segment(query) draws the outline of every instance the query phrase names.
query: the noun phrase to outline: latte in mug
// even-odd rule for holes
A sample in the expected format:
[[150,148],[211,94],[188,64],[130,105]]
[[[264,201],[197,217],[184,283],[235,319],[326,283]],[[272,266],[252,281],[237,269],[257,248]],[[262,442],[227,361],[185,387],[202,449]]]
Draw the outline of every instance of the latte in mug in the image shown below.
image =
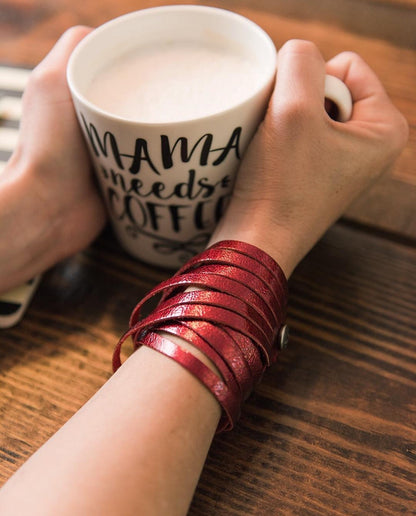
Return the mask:
[[[264,115],[275,81],[277,54],[273,41],[260,27],[246,18],[227,10],[197,5],[179,5],[152,8],[128,14],[104,24],[85,37],[75,49],[68,63],[68,81],[79,121],[87,143],[113,227],[122,247],[135,257],[154,265],[177,268],[192,256],[203,249],[226,207],[232,191],[235,175],[245,150]],[[349,103],[338,102],[341,81],[327,76],[325,93],[341,107]],[[351,103],[348,90],[344,96]]]
[[86,36],[73,52],[68,65],[68,80],[77,113],[94,165],[113,228],[123,248],[136,257],[154,265],[177,268],[185,261],[204,248],[230,197],[236,172],[244,152],[265,111],[275,78],[276,64],[276,49],[271,39],[262,29],[246,18],[226,10],[196,5],[182,5],[151,8],[126,15],[105,24]]
[[105,111],[123,118],[148,123],[164,123],[177,122],[204,117],[229,109],[247,99],[261,84],[262,79],[261,66],[252,56],[245,54],[239,49],[212,43],[177,41],[144,46],[128,53],[100,71],[89,86],[86,96],[91,102]]

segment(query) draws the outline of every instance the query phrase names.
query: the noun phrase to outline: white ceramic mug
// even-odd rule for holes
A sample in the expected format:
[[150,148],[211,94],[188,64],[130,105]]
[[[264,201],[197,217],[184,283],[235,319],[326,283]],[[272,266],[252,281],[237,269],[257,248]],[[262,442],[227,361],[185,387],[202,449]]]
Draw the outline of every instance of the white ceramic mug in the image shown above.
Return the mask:
[[[232,190],[235,174],[242,156],[264,114],[274,83],[276,67],[276,49],[270,37],[259,27],[248,19],[226,10],[202,6],[181,5],[152,8],[134,12],[108,22],[87,35],[75,49],[69,61],[67,75],[78,118],[89,148],[114,230],[123,248],[136,258],[158,266],[177,268],[204,247],[224,210]],[[215,41],[238,48],[253,57],[261,64],[261,81],[246,99],[219,112],[185,121],[161,123],[145,123],[124,118],[103,110],[86,98],[86,91],[97,74],[108,64],[141,47],[172,41],[185,41],[209,44]],[[327,76],[326,95],[336,103],[343,120],[348,119],[351,107],[349,92],[341,81]]]

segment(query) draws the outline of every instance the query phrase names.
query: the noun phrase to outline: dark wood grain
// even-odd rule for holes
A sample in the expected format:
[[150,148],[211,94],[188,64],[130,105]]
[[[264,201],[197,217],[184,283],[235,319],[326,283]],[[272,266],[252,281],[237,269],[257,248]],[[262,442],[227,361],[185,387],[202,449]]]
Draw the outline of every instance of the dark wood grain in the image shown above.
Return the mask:
[[416,49],[416,37],[414,29],[416,22],[416,2],[412,0],[293,0],[259,0],[254,3],[252,0],[228,0],[227,4],[232,8],[238,9],[243,7],[254,8],[258,11],[265,11],[286,18],[294,18],[308,23],[312,22],[325,23],[346,31],[368,37],[387,40],[396,45]]
[[364,514],[416,514],[416,250],[363,234],[339,225],[330,232],[298,269],[292,280],[289,319],[291,334],[290,348],[282,355],[278,364],[268,371],[263,381],[246,405],[238,428],[232,433],[218,437],[211,450],[191,511],[195,515]]
[[[192,515],[347,514],[413,514],[411,507],[416,501],[416,249],[340,224],[334,227],[302,263],[290,282],[291,295],[289,317],[291,344],[246,404],[238,428],[231,433],[216,437],[191,510]],[[121,251],[108,232],[91,248],[55,268],[47,274],[27,316],[18,327],[0,333],[1,396],[0,401],[0,477],[3,481],[81,406],[109,378],[111,354],[114,344],[127,325],[129,311],[145,291],[165,277],[168,273],[134,262]]]
[[[229,8],[248,16],[269,32],[278,47],[288,38],[299,37],[315,40],[326,59],[345,49],[359,51],[380,76],[395,104],[406,114],[411,126],[410,141],[394,171],[351,207],[347,216],[358,223],[340,223],[334,226],[298,268],[290,282],[291,294],[289,316],[292,342],[246,404],[236,430],[215,439],[191,508],[191,516],[350,515],[381,515],[416,514],[416,128],[416,47],[414,27],[416,0],[292,0],[227,0],[223,2],[197,2]],[[122,252],[108,229],[93,246],[47,272],[24,320],[15,328],[0,331],[0,480],[1,484],[96,392],[111,374],[111,350],[127,325],[130,310],[149,288],[168,276],[168,272],[140,264]],[[80,23],[94,26],[134,9],[176,2],[144,0],[82,0],[10,0],[0,2],[0,63],[36,65],[67,27]]]
[[2,482],[74,413],[110,377],[112,350],[119,337],[127,327],[129,313],[138,299],[153,286],[167,276],[165,272],[139,264],[120,251],[109,231],[91,249],[64,262],[46,274],[27,315],[19,325],[9,330],[0,331],[0,478]]

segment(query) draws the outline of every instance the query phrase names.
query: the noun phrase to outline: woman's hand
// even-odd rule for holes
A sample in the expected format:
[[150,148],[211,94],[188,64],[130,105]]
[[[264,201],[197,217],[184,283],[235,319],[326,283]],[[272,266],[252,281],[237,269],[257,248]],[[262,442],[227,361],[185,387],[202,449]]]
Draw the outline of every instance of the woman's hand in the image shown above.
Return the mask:
[[[276,89],[267,114],[244,158],[230,206],[214,236],[214,240],[239,239],[259,246],[272,255],[289,275],[298,262],[350,202],[393,163],[407,139],[407,126],[368,67],[354,54],[341,54],[326,65],[314,45],[304,42],[290,42],[280,51]],[[220,416],[219,404],[207,389],[180,365],[149,348],[141,347],[85,406],[16,473],[1,490],[0,513],[5,514],[138,514],[185,514]],[[28,113],[23,126],[21,145],[14,159],[19,161],[13,176],[29,174],[32,193],[42,221],[47,210],[57,218],[56,229],[51,230],[62,247],[61,229],[64,239],[73,238],[72,251],[89,241],[100,228],[104,220],[103,211],[89,173],[89,164],[67,92],[62,83],[64,66],[78,30],[65,37],[48,58],[51,68],[39,69],[25,100]],[[334,122],[326,115],[323,105],[325,70],[342,78],[350,89],[354,100],[353,118],[345,124]],[[45,72],[62,67],[58,78]],[[19,213],[12,213],[9,225],[19,218]],[[0,230],[9,228],[0,217]],[[29,226],[29,235],[33,230],[31,219],[25,218]],[[72,245],[66,242],[65,253]]]
[[66,80],[66,67],[69,56],[76,45],[91,29],[84,27],[74,27],[65,33],[46,57],[35,69],[31,75],[23,99],[23,114],[18,145],[0,179],[0,292],[43,271],[57,262],[87,246],[97,235],[105,223],[105,211],[94,182],[88,152],[78,125]]
[[[390,169],[407,141],[408,127],[404,118],[394,107],[376,76],[358,55],[348,52],[340,54],[326,64],[315,45],[305,41],[293,40],[285,44],[279,51],[277,81],[264,122],[260,126],[243,159],[229,208],[213,237],[213,241],[229,238],[245,240],[261,247],[277,260],[288,275],[334,221],[345,211],[349,204],[383,173]],[[324,84],[325,72],[337,76],[348,86],[353,98],[353,111],[351,120],[345,123],[336,122],[329,117],[324,108]]]
[[[350,53],[340,54],[326,64],[314,44],[303,41],[290,41],[279,51],[277,83],[265,119],[259,128],[242,162],[230,205],[211,241],[229,238],[245,240],[259,246],[274,256],[288,275],[333,222],[343,213],[348,205],[378,177],[391,167],[407,140],[408,124],[391,103],[376,76],[357,55]],[[0,181],[0,234],[0,292],[40,272],[89,244],[102,228],[105,221],[105,210],[95,186],[86,147],[76,119],[65,76],[66,63],[75,45],[89,32],[89,28],[77,27],[66,32],[46,58],[34,71],[24,96],[24,113],[18,147]],[[325,72],[335,75],[344,81],[351,91],[354,103],[352,119],[346,123],[335,122],[325,113],[323,101]]]

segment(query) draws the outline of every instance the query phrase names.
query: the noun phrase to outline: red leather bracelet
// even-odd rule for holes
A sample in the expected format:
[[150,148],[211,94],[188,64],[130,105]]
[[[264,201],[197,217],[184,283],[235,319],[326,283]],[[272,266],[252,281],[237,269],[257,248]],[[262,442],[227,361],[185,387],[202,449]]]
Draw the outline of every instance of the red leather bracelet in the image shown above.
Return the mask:
[[249,337],[262,352],[268,366],[272,363],[271,342],[266,340],[264,332],[258,327],[242,316],[224,308],[208,306],[203,307],[188,305],[185,307],[180,305],[174,307],[156,311],[138,323],[134,327],[138,333],[142,332],[151,328],[159,329],[159,325],[182,320],[203,320],[208,321],[214,324],[232,328]]
[[[266,367],[275,361],[280,350],[278,343],[286,313],[288,290],[285,275],[276,262],[264,252],[252,245],[235,241],[224,241],[216,244],[188,262],[171,278],[163,282],[144,297],[132,312],[129,329],[120,340],[113,355],[113,367],[115,371],[121,364],[120,355],[121,347],[127,338],[132,337],[135,349],[145,344],[179,362],[200,380],[215,396],[223,408],[224,414],[219,429],[231,429],[235,421],[241,404],[261,378]],[[175,335],[196,347],[210,360],[220,374],[221,378],[193,355],[160,335],[161,331],[168,335]],[[158,306],[148,317],[141,318],[142,308],[155,295],[162,296]]]
[[[275,314],[278,309],[264,290],[267,288],[259,281],[257,277],[245,271],[239,272],[241,281],[228,277],[223,277],[217,266],[206,266],[197,271],[174,277],[161,283],[142,299],[134,309],[130,318],[130,326],[134,325],[138,320],[141,314],[141,310],[148,301],[157,294],[164,293],[161,303],[180,289],[181,291],[190,286],[225,292],[235,296],[239,299],[243,299],[252,307],[261,313],[267,311],[266,320],[271,328],[277,321]],[[254,288],[257,287],[256,291],[249,289],[243,281],[254,284]],[[262,302],[259,303],[259,298]]]
[[273,333],[273,329],[257,311],[251,306],[244,301],[231,295],[221,292],[217,292],[202,290],[181,293],[160,303],[158,307],[158,311],[162,311],[169,308],[173,308],[177,306],[187,306],[200,305],[217,307],[226,309],[233,313],[243,317],[256,326],[263,332],[265,339],[271,340]]
[[240,414],[240,404],[237,399],[231,395],[228,387],[213,371],[191,353],[184,350],[178,345],[171,341],[162,337],[157,334],[153,333],[146,336],[142,343],[144,345],[158,351],[166,356],[171,358],[181,365],[197,378],[202,383],[203,383],[219,402],[224,412],[217,429],[217,433],[226,430],[231,430],[238,419]]
[[251,374],[251,380],[245,393],[244,398],[245,399],[249,396],[252,390],[262,376],[267,366],[263,363],[260,351],[253,344],[249,338],[237,331],[227,328],[224,330],[236,344],[240,349],[249,367]]
[[226,241],[221,241],[211,246],[212,249],[223,249],[234,250],[253,258],[268,268],[271,273],[273,274],[283,290],[287,298],[288,292],[287,280],[283,271],[276,261],[269,255],[255,246],[244,242],[232,240],[228,240]]
[[[172,278],[172,285],[176,284],[179,286],[188,285],[197,286],[230,294],[240,299],[244,299],[247,304],[251,306],[262,315],[266,315],[267,322],[273,321],[277,324],[276,314],[279,309],[269,292],[269,290],[259,278],[253,274],[249,272],[229,266],[219,267],[213,264],[211,265],[201,265],[192,272]],[[162,299],[162,301],[179,289],[173,287],[165,290]]]
[[233,265],[237,268],[256,275],[264,284],[265,287],[270,289],[269,291],[278,306],[280,304],[278,292],[283,288],[276,279],[275,275],[262,265],[259,261],[245,255],[238,253],[233,253],[229,250],[214,249],[210,249],[193,258],[180,270],[182,274],[192,270],[202,263],[206,264],[209,263],[217,265]]
[[[227,363],[229,368],[233,371],[236,381],[242,394],[243,399],[252,391],[256,377],[256,371],[252,366],[252,356],[249,356],[239,345],[238,340],[233,338],[226,329],[217,327],[206,321],[188,321],[183,324],[190,328],[202,338],[206,339],[211,347],[217,350]],[[213,361],[216,366],[218,362]]]
[[[227,363],[227,351],[220,347],[216,348],[211,346],[207,340],[191,327],[183,323],[181,324],[174,324],[163,326],[157,332],[163,332],[171,335],[175,335],[195,346],[200,351],[216,366],[222,376],[223,381],[227,384],[234,396],[242,398],[241,388],[238,382],[241,375]],[[208,329],[211,332],[215,326]]]

